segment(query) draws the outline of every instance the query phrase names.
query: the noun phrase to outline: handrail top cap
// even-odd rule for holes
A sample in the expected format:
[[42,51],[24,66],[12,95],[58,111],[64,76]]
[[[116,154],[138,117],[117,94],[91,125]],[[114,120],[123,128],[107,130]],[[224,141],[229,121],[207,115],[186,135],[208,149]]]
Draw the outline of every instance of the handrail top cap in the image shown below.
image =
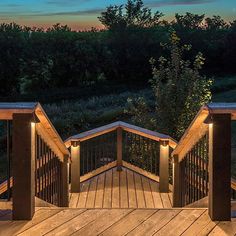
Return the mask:
[[36,102],[0,102],[0,109],[3,110],[15,110],[28,109],[34,111],[37,106],[40,103]]
[[83,141],[87,139],[91,138],[110,132],[120,127],[131,132],[138,134],[142,136],[147,136],[152,139],[152,138],[156,140],[164,140],[162,141],[169,140],[170,142],[170,146],[173,147],[175,146],[177,142],[172,138],[170,136],[143,128],[120,121],[117,121],[112,123],[87,131],[81,133],[70,137],[66,140],[65,141],[66,145],[69,146],[71,141]]
[[211,102],[213,103],[206,104],[202,106],[189,126],[185,131],[178,144],[172,153],[172,157],[175,155],[179,155],[179,153],[184,153],[181,156],[181,158],[186,151],[182,151],[189,142],[190,144],[190,139],[194,139],[195,136],[198,135],[198,131],[197,133],[196,130],[200,130],[200,128],[203,124],[205,126],[204,122],[206,118],[207,118],[209,114],[231,114],[232,116],[232,120],[236,120],[236,103],[223,103]]
[[41,124],[49,135],[53,141],[58,146],[60,150],[65,156],[69,156],[70,154],[64,143],[54,127],[44,110],[39,102],[0,102],[0,120],[12,120],[13,118],[13,114],[28,114],[35,113]]

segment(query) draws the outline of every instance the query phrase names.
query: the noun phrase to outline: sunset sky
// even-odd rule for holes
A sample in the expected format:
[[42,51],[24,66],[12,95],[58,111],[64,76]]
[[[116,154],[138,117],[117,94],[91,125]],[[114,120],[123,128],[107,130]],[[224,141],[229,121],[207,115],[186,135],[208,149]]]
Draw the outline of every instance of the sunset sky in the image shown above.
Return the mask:
[[[102,28],[97,18],[103,10],[105,10],[106,6],[113,5],[119,5],[125,3],[127,0],[50,0],[0,0],[0,22],[15,22],[22,25],[42,27],[47,27],[57,23],[67,24],[72,28],[78,30],[88,29],[92,27]],[[194,13],[205,14],[208,16],[217,15],[221,15],[225,20],[230,21],[236,19],[236,0],[154,0],[144,0],[145,6],[153,8],[153,11],[158,10],[164,13],[167,20],[173,19],[174,13],[181,13],[190,12]]]

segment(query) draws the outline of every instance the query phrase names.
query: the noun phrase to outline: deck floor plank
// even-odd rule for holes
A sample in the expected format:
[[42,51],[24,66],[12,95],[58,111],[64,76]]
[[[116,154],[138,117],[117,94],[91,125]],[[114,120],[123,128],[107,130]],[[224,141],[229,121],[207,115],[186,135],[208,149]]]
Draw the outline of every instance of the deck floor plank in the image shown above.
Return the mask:
[[147,209],[148,208],[154,208],[154,204],[151,190],[149,181],[146,177],[142,176],[141,178],[144,192],[144,195]]
[[3,236],[7,235],[7,236],[19,234],[29,229],[42,222],[44,222],[51,217],[57,214],[62,210],[58,208],[56,209],[52,209],[44,208],[35,212],[35,214],[32,220],[30,221],[0,221],[0,227],[1,231],[0,235]]
[[113,178],[112,195],[112,208],[120,208],[120,179],[119,172],[115,169],[117,168],[113,168]]
[[140,208],[146,208],[146,205],[145,201],[143,188],[141,180],[141,176],[139,174],[135,173],[134,174],[135,185],[137,200],[137,207]]
[[172,206],[168,193],[160,193],[161,199],[162,199],[163,207],[164,208],[172,208]]
[[81,236],[82,235],[91,236],[98,235],[104,231],[116,222],[123,218],[124,217],[132,211],[133,210],[127,209],[109,209],[104,215],[98,218],[94,221],[93,221],[91,225],[88,225],[79,230],[72,234],[73,235],[77,235]]
[[135,187],[134,181],[134,177],[133,172],[127,169],[127,180],[128,190],[128,194],[129,208],[137,208],[137,201]]
[[87,199],[88,192],[90,183],[90,181],[86,181],[82,183],[81,186],[81,192],[80,192],[78,201],[77,208],[85,208]]
[[105,173],[103,173],[98,176],[97,187],[96,195],[95,204],[95,208],[102,208],[103,206],[104,189],[105,179]]
[[63,210],[49,218],[45,221],[41,222],[33,227],[32,227],[18,235],[35,235],[33,236],[39,235],[43,235],[47,233],[55,228],[72,219],[76,216],[84,212],[86,210],[82,209],[75,209],[71,210],[69,209],[65,209],[67,210]]
[[88,194],[86,204],[86,208],[94,208],[96,195],[97,185],[97,177],[95,177],[91,179],[90,186],[88,192]]
[[217,235],[224,236],[235,236],[236,234],[236,220],[235,218],[231,220],[231,223],[230,221],[224,222],[222,221],[217,224],[209,234],[209,236],[219,236]]
[[93,221],[99,217],[105,214],[106,214],[107,210],[102,210],[99,209],[95,210],[87,210],[81,214],[77,216],[71,220],[54,229],[46,234],[47,235],[49,236],[54,235],[61,236],[70,235],[75,232],[79,230],[89,224],[92,224]]
[[163,203],[160,195],[159,188],[159,183],[153,182],[155,181],[150,181],[150,185],[151,189],[154,202],[154,207],[157,208],[163,208]]
[[110,169],[104,172],[81,183],[81,193],[74,193],[70,194],[70,202],[69,206],[72,208],[132,208],[172,208],[171,198],[173,193],[159,193],[159,183],[127,168],[123,167],[121,173],[115,168]]
[[109,235],[116,236],[125,235],[131,231],[140,224],[157,211],[158,210],[137,209],[139,210],[136,210],[127,215],[116,223],[106,230],[101,234],[99,235],[107,236],[111,236]]
[[[211,220],[208,214],[207,210],[205,210],[205,212],[190,226],[183,234],[183,236],[196,235],[201,235],[201,232],[203,228],[207,227],[207,226],[211,221]],[[206,235],[206,231],[204,234]],[[214,227],[213,225],[212,227]]]
[[135,236],[152,235],[172,220],[180,211],[181,210],[172,209],[171,211],[169,210],[159,210],[154,214],[142,223],[132,231],[126,235],[132,236]]
[[120,173],[120,208],[127,208],[129,207],[128,200],[128,194],[127,177],[126,170],[124,167],[123,169]]
[[112,170],[110,170],[106,172],[105,181],[104,197],[103,204],[103,208],[111,208],[112,196]]
[[168,236],[178,236],[182,234],[193,222],[197,220],[204,211],[205,210],[197,209],[199,210],[191,209],[186,209],[188,210],[183,210],[167,224],[153,235],[166,235],[166,232],[168,232]]
[[77,206],[78,201],[79,197],[79,193],[72,193],[70,198],[69,207],[72,208],[76,208]]
[[0,236],[10,236],[14,235],[29,236],[48,235],[46,236],[57,235],[87,235],[126,235],[130,236],[161,235],[167,236],[171,235],[198,236],[215,235],[220,236],[229,235],[236,235],[236,219],[234,219],[230,222],[212,222],[207,214],[207,209],[121,209],[92,209],[54,208],[48,207],[39,209],[31,221],[0,221]]

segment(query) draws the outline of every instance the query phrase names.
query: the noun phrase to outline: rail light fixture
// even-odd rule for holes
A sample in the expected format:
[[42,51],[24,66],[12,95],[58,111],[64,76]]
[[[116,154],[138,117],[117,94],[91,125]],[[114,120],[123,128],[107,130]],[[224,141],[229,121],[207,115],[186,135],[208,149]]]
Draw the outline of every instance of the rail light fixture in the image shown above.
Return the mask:
[[76,147],[80,145],[80,142],[78,141],[71,141],[71,145],[72,147]]
[[204,120],[204,124],[208,124],[209,125],[213,124],[213,119],[212,115],[208,115],[206,119]]
[[33,113],[31,121],[32,124],[36,124],[41,122],[40,121],[35,113]]
[[167,147],[169,143],[169,141],[167,140],[161,140],[160,143],[162,146]]

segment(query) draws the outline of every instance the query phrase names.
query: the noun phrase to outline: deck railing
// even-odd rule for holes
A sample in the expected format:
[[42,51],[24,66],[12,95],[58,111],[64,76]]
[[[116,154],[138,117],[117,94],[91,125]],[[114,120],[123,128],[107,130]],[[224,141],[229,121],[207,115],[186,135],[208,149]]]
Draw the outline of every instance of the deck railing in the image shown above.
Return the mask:
[[86,179],[86,175],[90,177],[104,170],[104,168],[109,168],[116,166],[119,171],[122,170],[122,166],[135,169],[137,171],[145,171],[160,181],[160,192],[169,192],[169,182],[172,178],[169,169],[169,149],[175,147],[176,143],[173,139],[166,135],[155,132],[132,125],[122,122],[116,122],[111,124],[70,137],[66,142],[67,147],[71,147],[71,155],[72,159],[71,168],[71,192],[80,192],[80,181]]
[[231,120],[236,119],[236,104],[212,104],[203,107],[201,109],[185,133],[175,149],[172,153],[174,169],[173,204],[176,207],[182,207],[200,200],[208,196],[208,206],[209,214],[212,220],[230,220],[231,216],[231,207],[230,203],[231,197],[231,186],[235,187],[231,183],[231,173],[230,168],[231,164]]
[[149,172],[155,175],[159,176],[160,160],[160,142],[135,134],[128,132],[124,131],[123,134],[123,160],[129,163]]
[[0,120],[6,120],[11,121],[12,125],[11,133],[12,141],[12,152],[7,151],[8,155],[12,156],[11,161],[11,176],[8,174],[9,181],[6,182],[8,186],[2,184],[1,189],[3,191],[9,189],[9,184],[12,189],[13,196],[12,200],[13,204],[13,219],[18,220],[28,220],[33,217],[35,210],[35,196],[46,202],[59,206],[68,206],[68,161],[69,153],[67,149],[43,110],[39,103],[0,103]]
[[231,178],[231,198],[232,200],[236,200],[236,180],[233,178]]
[[82,176],[99,168],[103,166],[113,162],[116,160],[117,152],[117,133],[116,131],[112,131],[112,132],[104,134],[100,136],[94,137],[90,139],[84,141],[80,143],[80,158],[81,168],[80,168]]
[[12,183],[11,174],[11,166],[12,146],[12,133],[11,135],[12,129],[12,122],[9,120],[1,120],[0,118],[0,161],[2,168],[4,163],[6,164],[5,168],[1,170],[0,177],[0,199],[5,199],[10,200],[12,195],[11,192]]
[[180,184],[181,188],[181,205],[185,206],[201,199],[208,195],[209,176],[208,169],[209,162],[208,147],[208,135],[207,133],[201,137],[197,143],[192,147],[179,163],[181,170]]

